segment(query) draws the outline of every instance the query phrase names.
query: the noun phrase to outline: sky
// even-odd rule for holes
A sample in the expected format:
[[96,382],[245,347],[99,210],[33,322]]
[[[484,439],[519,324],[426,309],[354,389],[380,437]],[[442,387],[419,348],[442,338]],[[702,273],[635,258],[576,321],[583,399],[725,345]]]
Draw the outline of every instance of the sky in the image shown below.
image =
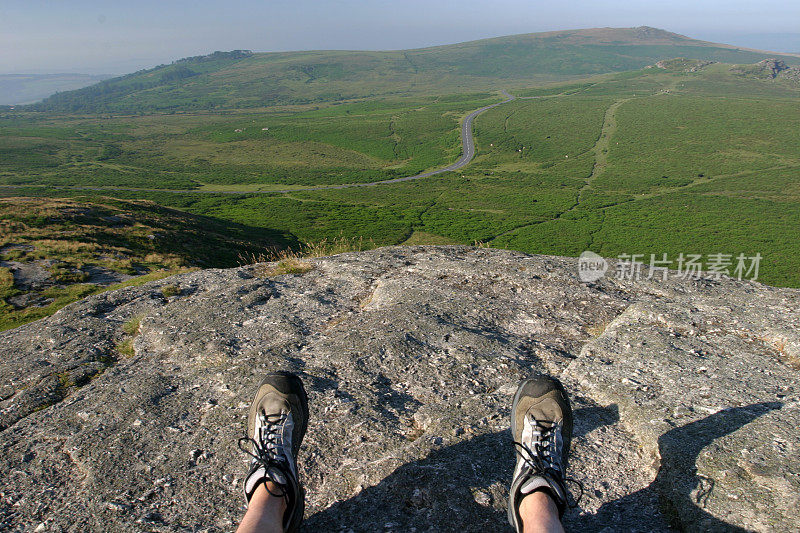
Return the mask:
[[793,0],[671,0],[660,2],[633,0],[466,0],[454,1],[418,0],[366,1],[344,0],[231,0],[214,2],[203,0],[137,0],[129,2],[114,0],[0,0],[0,74],[17,73],[35,74],[56,73],[124,74],[189,56],[206,54],[216,50],[250,49],[256,52],[319,49],[360,49],[379,50],[421,47],[513,34],[578,28],[652,26],[700,39],[774,51],[800,53],[800,2]]

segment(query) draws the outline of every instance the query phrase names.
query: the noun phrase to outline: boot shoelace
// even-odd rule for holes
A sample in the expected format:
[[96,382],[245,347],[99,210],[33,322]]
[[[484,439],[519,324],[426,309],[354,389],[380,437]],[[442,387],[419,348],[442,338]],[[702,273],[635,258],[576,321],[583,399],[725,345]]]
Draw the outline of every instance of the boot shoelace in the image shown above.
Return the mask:
[[535,426],[532,432],[533,440],[533,450],[522,442],[512,441],[518,453],[531,469],[533,476],[543,476],[547,474],[556,479],[560,479],[565,483],[572,483],[579,488],[579,495],[570,502],[571,491],[565,491],[567,499],[567,507],[576,508],[584,493],[584,486],[579,480],[567,477],[556,465],[557,458],[553,455],[556,451],[556,436],[554,431],[555,425],[547,426],[532,418]]
[[[271,496],[289,498],[288,479],[292,475],[284,457],[278,452],[284,445],[281,441],[281,427],[286,420],[288,415],[284,413],[268,415],[262,412],[259,416],[261,423],[260,434],[257,439],[249,437],[241,437],[238,441],[238,446],[240,450],[248,454],[264,468],[265,475],[262,481],[266,490]],[[277,468],[288,482],[282,483],[267,476],[270,468]],[[281,493],[273,493],[266,482],[271,481],[281,489]]]

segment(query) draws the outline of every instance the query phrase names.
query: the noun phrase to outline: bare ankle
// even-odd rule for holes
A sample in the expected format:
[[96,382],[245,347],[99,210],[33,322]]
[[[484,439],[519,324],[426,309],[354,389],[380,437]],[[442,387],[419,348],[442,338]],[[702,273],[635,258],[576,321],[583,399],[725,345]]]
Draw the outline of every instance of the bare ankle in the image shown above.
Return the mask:
[[545,490],[539,490],[527,495],[521,500],[519,510],[523,525],[523,529],[524,533],[560,533],[564,531],[560,521],[558,509],[554,500],[550,494]]

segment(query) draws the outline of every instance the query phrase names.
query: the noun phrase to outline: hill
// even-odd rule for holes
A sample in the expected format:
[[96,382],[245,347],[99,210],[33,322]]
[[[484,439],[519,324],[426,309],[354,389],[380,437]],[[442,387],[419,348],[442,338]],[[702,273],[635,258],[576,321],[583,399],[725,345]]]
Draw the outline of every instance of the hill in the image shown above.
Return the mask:
[[[140,286],[91,296],[43,320],[0,335],[0,530],[231,531],[242,515],[242,483],[247,460],[234,444],[243,431],[250,399],[264,372],[285,369],[300,373],[309,391],[311,422],[299,456],[300,474],[307,489],[307,531],[507,531],[505,506],[514,457],[507,418],[517,381],[536,372],[558,376],[567,386],[574,406],[575,430],[569,473],[586,486],[579,506],[565,514],[568,531],[700,531],[797,531],[800,488],[798,358],[800,351],[800,291],[726,279],[617,279],[610,275],[588,285],[576,280],[577,260],[464,247],[389,248],[310,260],[305,273],[270,277],[267,265],[194,272]],[[180,288],[179,295],[164,297],[167,286]]]
[[[128,113],[206,109],[224,109],[334,101],[381,95],[400,96],[493,90],[523,83],[556,81],[604,73],[637,69],[664,59],[682,57],[732,63],[754,63],[775,54],[702,41],[650,27],[633,28],[606,28],[526,34],[411,50],[389,51],[315,51],[272,53],[255,53],[239,50],[189,58],[100,83],[84,89],[55,95],[28,109],[43,111],[92,113],[103,112]],[[800,56],[777,55],[789,64],[800,64]]]
[[246,261],[245,257],[268,254],[270,250],[286,247],[287,243],[276,234],[262,228],[258,229],[165,208],[147,201],[124,201],[107,198],[85,199],[55,199],[11,197],[0,199],[0,329],[5,329],[49,315],[71,302],[109,287],[142,283],[194,267],[231,267]]

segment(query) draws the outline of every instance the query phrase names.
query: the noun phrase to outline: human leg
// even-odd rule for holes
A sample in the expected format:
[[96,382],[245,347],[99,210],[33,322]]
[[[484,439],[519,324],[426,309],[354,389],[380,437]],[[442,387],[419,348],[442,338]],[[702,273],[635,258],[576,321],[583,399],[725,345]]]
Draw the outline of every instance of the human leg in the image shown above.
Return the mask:
[[564,478],[572,433],[572,414],[567,395],[559,381],[551,377],[540,376],[526,380],[521,383],[513,399],[511,428],[513,440],[517,450],[517,458],[510,492],[508,513],[509,521],[518,533],[536,531],[564,531],[559,521],[567,506],[567,491]]
[[304,493],[297,474],[296,457],[307,426],[308,415],[307,398],[302,382],[298,376],[284,372],[266,375],[254,399],[248,415],[248,436],[239,440],[239,447],[253,458],[244,486],[248,510],[239,528],[241,532],[259,531],[296,532],[303,518],[304,506]]
[[280,490],[273,482],[267,482],[266,486],[262,484],[258,485],[251,496],[246,513],[237,529],[237,533],[283,533],[283,518],[287,507],[285,498],[281,496],[274,496]]
[[538,490],[530,494],[524,496],[520,502],[519,511],[524,533],[560,533],[564,531],[559,516],[558,509],[552,497],[543,490]]

